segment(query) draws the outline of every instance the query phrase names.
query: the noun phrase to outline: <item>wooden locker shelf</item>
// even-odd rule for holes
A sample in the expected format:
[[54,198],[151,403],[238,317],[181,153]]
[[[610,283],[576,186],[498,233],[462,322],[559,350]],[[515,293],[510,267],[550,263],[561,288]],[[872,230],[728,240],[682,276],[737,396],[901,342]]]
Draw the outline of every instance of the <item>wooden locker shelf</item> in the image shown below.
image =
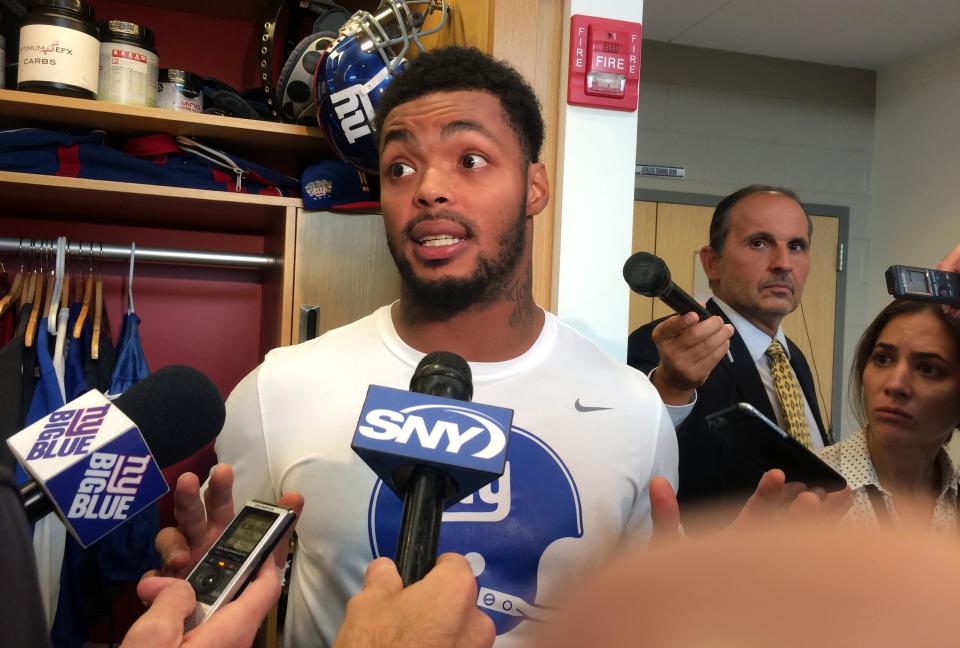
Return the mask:
[[271,220],[284,218],[287,208],[296,208],[302,205],[300,198],[266,196],[133,183],[106,181],[0,171],[0,203],[14,210],[28,202],[30,216],[45,218],[67,218],[90,222],[138,224],[166,227],[244,232],[262,232],[271,229]]
[[67,127],[104,130],[111,135],[131,135],[157,133],[202,138],[204,142],[222,145],[226,151],[251,159],[282,158],[302,166],[318,159],[334,155],[320,128],[265,121],[133,106],[106,102],[0,89],[0,120],[5,128],[43,125],[56,129]]
[[[231,2],[225,2],[221,0],[124,0],[129,4],[148,6],[188,13],[245,21],[259,20],[266,4],[263,0],[235,0]],[[349,10],[360,8],[373,12],[379,3],[375,0],[348,0],[340,2]]]

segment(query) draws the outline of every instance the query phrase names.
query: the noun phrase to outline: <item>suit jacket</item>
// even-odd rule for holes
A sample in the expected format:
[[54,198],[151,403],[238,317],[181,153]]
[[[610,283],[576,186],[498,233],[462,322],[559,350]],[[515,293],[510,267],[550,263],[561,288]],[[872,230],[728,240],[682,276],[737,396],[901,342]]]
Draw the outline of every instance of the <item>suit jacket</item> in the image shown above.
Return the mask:
[[[722,496],[740,502],[744,501],[755,488],[763,472],[731,448],[726,447],[722,439],[706,426],[705,416],[740,402],[750,403],[770,419],[777,420],[755,364],[739,334],[735,332],[730,341],[730,349],[734,362],[724,357],[713,370],[704,385],[697,390],[697,401],[690,415],[677,429],[679,450],[679,484],[678,497],[682,505]],[[637,328],[628,338],[628,364],[648,374],[659,362],[659,355],[652,339],[652,330],[662,319]],[[802,352],[787,339],[791,364],[826,446],[827,440],[817,402],[812,374]],[[708,300],[706,309],[730,322],[713,300]]]

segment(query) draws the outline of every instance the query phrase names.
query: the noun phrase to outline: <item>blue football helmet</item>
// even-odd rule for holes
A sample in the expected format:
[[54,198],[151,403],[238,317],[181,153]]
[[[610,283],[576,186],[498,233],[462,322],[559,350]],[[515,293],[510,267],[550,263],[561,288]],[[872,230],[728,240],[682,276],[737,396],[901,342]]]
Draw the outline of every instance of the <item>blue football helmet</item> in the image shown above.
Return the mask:
[[[553,611],[537,603],[538,572],[542,556],[551,544],[564,538],[580,538],[583,534],[581,502],[575,480],[560,457],[543,440],[514,425],[508,445],[506,470],[501,478],[447,509],[443,514],[438,553],[452,551],[465,555],[473,568],[478,583],[478,606],[493,619],[498,635],[511,630],[524,620],[548,621]],[[395,558],[403,502],[380,480],[376,481],[371,497],[368,518],[369,538],[373,557],[387,556]]]
[[[377,142],[374,119],[381,95],[393,76],[406,66],[406,57],[411,45],[423,52],[421,37],[439,31],[445,24],[448,10],[446,0],[382,0],[376,12],[357,11],[340,29],[338,39],[330,46],[317,74],[317,118],[337,154],[344,160],[360,170],[370,174],[379,174]],[[431,29],[420,29],[429,16],[439,11],[441,17]]]

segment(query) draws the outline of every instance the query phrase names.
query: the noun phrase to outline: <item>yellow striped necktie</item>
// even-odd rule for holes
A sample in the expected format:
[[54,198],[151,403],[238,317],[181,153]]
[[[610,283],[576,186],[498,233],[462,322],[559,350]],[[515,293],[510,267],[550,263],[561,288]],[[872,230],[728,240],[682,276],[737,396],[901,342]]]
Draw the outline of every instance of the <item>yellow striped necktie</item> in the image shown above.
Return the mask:
[[804,410],[805,399],[790,365],[785,352],[779,341],[773,340],[765,353],[770,360],[775,390],[779,398],[782,412],[787,423],[787,431],[790,435],[807,448],[811,448],[810,434]]

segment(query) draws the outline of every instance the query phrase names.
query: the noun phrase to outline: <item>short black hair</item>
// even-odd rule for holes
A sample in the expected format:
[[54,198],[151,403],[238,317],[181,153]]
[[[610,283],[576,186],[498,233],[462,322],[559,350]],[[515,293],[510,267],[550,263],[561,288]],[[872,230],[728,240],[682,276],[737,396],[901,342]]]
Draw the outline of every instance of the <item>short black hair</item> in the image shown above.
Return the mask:
[[812,222],[797,194],[791,190],[783,187],[769,185],[755,184],[740,189],[722,199],[715,208],[710,225],[709,234],[709,246],[720,255],[730,228],[729,216],[732,209],[739,201],[751,195],[759,193],[777,193],[794,200],[801,208],[806,216],[808,224],[808,238],[812,233]]
[[436,92],[470,90],[487,92],[499,100],[510,126],[517,134],[521,149],[528,162],[538,162],[545,130],[539,102],[532,88],[513,67],[474,48],[452,46],[430,50],[411,60],[405,69],[388,84],[382,96],[376,113],[375,124],[378,133],[382,132],[384,121],[391,111],[398,106]]

